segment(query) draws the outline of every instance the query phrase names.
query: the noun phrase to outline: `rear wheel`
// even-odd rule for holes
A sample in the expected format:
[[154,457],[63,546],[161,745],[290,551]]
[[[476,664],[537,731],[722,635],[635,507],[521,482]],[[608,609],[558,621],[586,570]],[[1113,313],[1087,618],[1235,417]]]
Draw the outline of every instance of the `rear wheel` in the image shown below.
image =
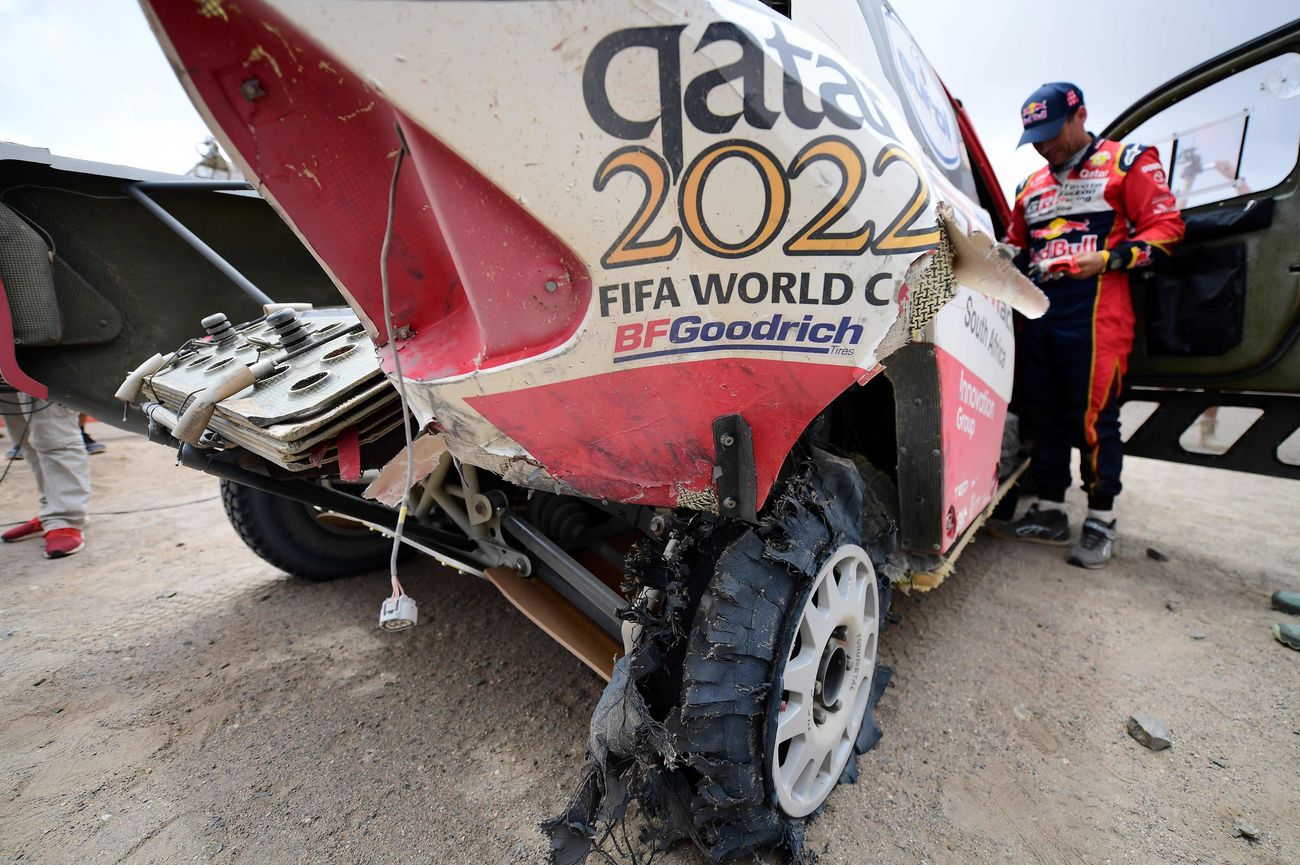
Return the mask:
[[294,576],[314,582],[322,582],[382,568],[388,563],[391,551],[391,540],[360,525],[305,504],[226,480],[221,480],[222,500],[230,523],[243,542],[257,555],[270,564]]
[[695,616],[685,657],[680,709],[681,743],[695,783],[691,812],[695,830],[712,861],[725,861],[767,847],[800,844],[802,819],[819,811],[837,784],[857,779],[856,758],[879,740],[873,709],[890,676],[877,657],[878,635],[888,601],[863,540],[864,486],[853,464],[819,452],[816,464],[791,482],[763,525],[746,530],[712,561],[694,565],[713,571]]

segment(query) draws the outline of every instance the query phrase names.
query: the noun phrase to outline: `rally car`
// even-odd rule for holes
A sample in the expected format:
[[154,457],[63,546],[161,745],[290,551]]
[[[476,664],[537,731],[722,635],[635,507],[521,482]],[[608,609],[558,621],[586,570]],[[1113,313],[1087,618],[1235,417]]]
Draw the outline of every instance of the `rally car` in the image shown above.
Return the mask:
[[[149,434],[190,467],[219,476],[229,521],[258,556],[303,579],[325,580],[384,567],[394,544],[485,579],[610,684],[593,715],[588,771],[550,829],[556,861],[576,862],[635,799],[660,844],[690,838],[715,862],[770,846],[798,852],[803,824],[880,737],[871,711],[889,679],[878,648],[891,591],[934,588],[1025,466],[1009,427],[1016,315],[1042,315],[1047,299],[996,250],[1010,213],[968,118],[884,0],[766,6],[752,2],[414,3],[144,0],[144,10],[184,86],[248,182],[180,179],[62,159],[25,147],[0,149],[0,372],[10,384]],[[1243,143],[1226,197],[1188,181],[1188,244],[1144,292],[1132,385],[1156,410],[1129,441],[1129,452],[1300,477],[1277,453],[1295,427],[1300,367],[1294,250],[1267,242],[1299,221],[1293,134],[1289,168],[1269,186],[1242,191]],[[1294,62],[1300,28],[1292,25],[1214,61],[1145,99],[1107,134],[1121,137],[1168,106],[1257,67]],[[1207,406],[1255,406],[1264,416],[1227,453],[1190,453],[1178,440]],[[419,616],[395,574],[380,620],[393,628]]]

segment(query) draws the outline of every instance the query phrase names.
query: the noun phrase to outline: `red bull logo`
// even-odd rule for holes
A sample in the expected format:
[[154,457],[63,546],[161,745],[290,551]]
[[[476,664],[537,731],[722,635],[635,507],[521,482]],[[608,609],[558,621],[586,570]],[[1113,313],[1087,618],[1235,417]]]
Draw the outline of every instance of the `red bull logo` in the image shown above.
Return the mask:
[[1093,154],[1088,160],[1088,165],[1094,168],[1104,168],[1111,159],[1111,154],[1106,151],[1100,151]]
[[1040,247],[1035,249],[1030,256],[1031,263],[1046,260],[1061,258],[1071,255],[1076,256],[1085,253],[1098,251],[1098,237],[1094,233],[1082,237],[1075,243],[1062,238],[1048,240]]
[[1090,226],[1087,221],[1068,220],[1060,217],[1054,219],[1042,228],[1032,230],[1030,234],[1034,239],[1045,240],[1053,240],[1072,232],[1087,232]]
[[1048,107],[1046,101],[1030,101],[1022,109],[1022,124],[1026,126],[1039,121],[1047,119]]

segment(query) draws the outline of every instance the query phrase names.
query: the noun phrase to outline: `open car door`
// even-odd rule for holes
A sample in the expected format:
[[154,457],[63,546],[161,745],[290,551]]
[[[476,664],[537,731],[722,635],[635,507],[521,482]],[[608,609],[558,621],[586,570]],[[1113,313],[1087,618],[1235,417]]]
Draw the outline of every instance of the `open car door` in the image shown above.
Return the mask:
[[[1157,146],[1187,226],[1186,238],[1170,260],[1133,285],[1138,324],[1126,400],[1148,403],[1149,414],[1128,439],[1127,454],[1300,479],[1300,200],[1300,23],[1299,19],[1190,70],[1142,98],[1101,133],[1107,138]],[[1126,417],[1137,419],[1141,414],[1130,404]]]

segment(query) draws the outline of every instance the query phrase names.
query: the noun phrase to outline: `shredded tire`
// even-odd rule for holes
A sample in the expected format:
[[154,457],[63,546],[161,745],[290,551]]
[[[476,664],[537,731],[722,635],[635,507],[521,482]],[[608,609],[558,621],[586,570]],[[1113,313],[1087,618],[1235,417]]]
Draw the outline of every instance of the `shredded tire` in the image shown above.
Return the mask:
[[282,571],[311,582],[323,582],[387,567],[391,550],[391,541],[375,533],[338,531],[317,523],[305,504],[222,479],[221,497],[229,522],[242,541],[260,558]]
[[[847,543],[864,548],[879,570],[895,544],[896,526],[852,463],[814,448],[783,486],[758,527],[696,515],[673,526],[668,536],[628,554],[629,573],[639,584],[662,592],[662,604],[640,595],[622,617],[644,630],[632,652],[620,658],[591,721],[585,769],[565,810],[540,826],[550,839],[552,865],[579,865],[595,854],[604,860],[646,864],[677,842],[691,840],[713,864],[771,849],[797,863],[806,863],[802,830],[821,809],[797,819],[781,811],[768,779],[768,729],[775,729],[780,701],[772,692],[801,611],[827,558]],[[873,710],[892,672],[877,662],[855,749],[837,781],[851,784],[857,777],[857,758],[880,739]],[[877,576],[881,625],[889,604],[889,581]],[[643,824],[639,844],[632,842],[627,831],[631,818]]]
[[[689,632],[676,736],[682,760],[694,776],[694,796],[690,809],[694,832],[711,862],[726,862],[768,847],[783,850],[796,862],[804,862],[803,828],[807,818],[790,818],[778,807],[768,775],[768,727],[774,727],[778,705],[772,694],[786,647],[819,569],[833,551],[848,543],[878,549],[888,540],[863,537],[865,488],[856,468],[848,462],[819,451],[815,465],[793,479],[762,525],[741,535],[719,556]],[[868,703],[851,758],[840,777],[840,783],[852,783],[857,778],[857,758],[881,738],[873,710],[892,673],[877,661]],[[882,625],[888,602],[887,580],[879,592]]]

